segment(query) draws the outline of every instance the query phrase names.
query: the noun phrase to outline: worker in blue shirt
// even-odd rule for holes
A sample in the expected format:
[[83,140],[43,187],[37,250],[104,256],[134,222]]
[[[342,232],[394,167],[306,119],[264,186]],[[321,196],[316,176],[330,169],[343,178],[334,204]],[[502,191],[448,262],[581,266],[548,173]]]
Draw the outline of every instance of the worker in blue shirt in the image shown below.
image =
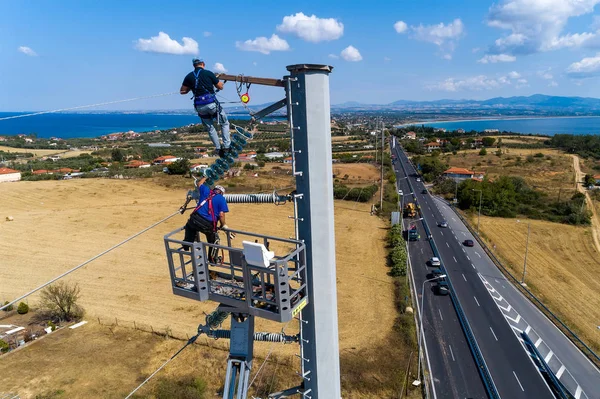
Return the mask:
[[[218,229],[228,230],[225,219],[225,214],[229,211],[227,202],[223,195],[225,191],[224,187],[217,185],[211,190],[208,186],[204,184],[206,177],[205,177],[196,182],[199,195],[197,206],[192,213],[186,224],[184,241],[189,243],[196,241],[199,232],[204,234],[208,243],[213,244],[216,242]],[[208,256],[210,262],[216,263],[217,257],[217,250],[210,249]],[[184,245],[183,250],[189,250],[189,246]],[[233,233],[230,234],[233,238]]]
[[[230,151],[230,126],[226,115],[215,95],[215,87],[218,91],[223,89],[223,84],[212,71],[206,70],[204,60],[196,58],[193,61],[194,70],[185,76],[180,90],[180,94],[184,95],[192,91],[194,95],[194,106],[203,124],[208,131],[209,136],[215,147],[214,154],[223,157],[228,155]],[[217,131],[213,123],[216,118],[221,128],[223,146],[221,147]]]

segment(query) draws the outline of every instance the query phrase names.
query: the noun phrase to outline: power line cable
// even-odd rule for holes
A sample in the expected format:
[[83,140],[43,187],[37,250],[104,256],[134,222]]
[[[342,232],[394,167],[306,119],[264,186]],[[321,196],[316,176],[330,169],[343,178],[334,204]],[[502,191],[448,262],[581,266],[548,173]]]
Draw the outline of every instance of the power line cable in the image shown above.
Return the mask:
[[167,96],[180,93],[178,92],[168,92],[170,93],[165,93],[153,95],[113,101],[73,107],[54,110],[44,111],[33,113],[12,116],[0,118],[0,121],[34,116],[61,112],[80,109],[89,108],[99,106],[114,104],[133,101],[153,98]]
[[176,215],[180,213],[179,209],[178,211],[163,219],[144,229],[121,242],[117,244],[97,255],[89,259],[82,263],[47,282],[31,291],[8,303],[0,307],[0,311],[10,306],[34,293],[62,278],[93,261],[110,252],[140,235],[162,223]]
[[135,389],[129,393],[125,399],[128,399],[137,391],[151,379],[161,370],[176,357],[188,346],[196,341],[200,334],[197,334],[189,339],[187,343],[181,348],[170,358],[165,362],[148,377],[139,385]]

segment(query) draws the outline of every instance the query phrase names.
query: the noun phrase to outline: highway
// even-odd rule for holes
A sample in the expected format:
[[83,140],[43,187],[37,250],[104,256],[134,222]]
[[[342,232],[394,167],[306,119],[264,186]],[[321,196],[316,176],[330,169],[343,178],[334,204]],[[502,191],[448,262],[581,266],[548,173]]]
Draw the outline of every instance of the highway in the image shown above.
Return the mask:
[[[439,252],[440,257],[454,288],[458,299],[468,320],[483,357],[500,396],[507,399],[530,398],[553,398],[554,396],[537,368],[492,296],[489,286],[490,282],[484,283],[473,259],[483,259],[484,253],[477,252],[475,248],[467,248],[462,245],[462,234],[455,221],[449,228],[437,228],[437,223],[448,216],[438,209],[439,203],[431,195],[421,193],[425,188],[423,182],[417,181],[416,171],[398,145],[392,150],[408,174],[408,178],[414,190],[414,196],[421,208],[422,215],[431,230],[432,238]],[[467,229],[463,224],[463,230]]]
[[[434,293],[435,282],[425,282],[425,289],[422,295],[423,282],[432,277],[429,272],[435,268],[427,266],[427,262],[433,255],[430,243],[422,238],[427,236],[421,222],[415,221],[422,239],[418,241],[409,241],[410,264],[412,272],[413,284],[417,291],[416,302],[419,307],[424,293],[424,309],[419,309],[419,317],[423,317],[424,343],[427,348],[426,353],[427,363],[429,364],[430,378],[433,383],[432,394],[433,398],[469,398],[476,399],[488,397],[481,379],[474,359],[472,355],[451,300],[449,296],[439,296]],[[396,173],[398,189],[409,195],[410,189],[399,165],[395,163],[394,168]],[[413,219],[404,219],[405,230]]]
[[439,199],[434,199],[438,209],[449,224],[451,230],[455,233],[459,240],[470,239],[474,240],[475,246],[469,249],[475,256],[471,256],[472,261],[486,287],[507,321],[516,333],[526,332],[552,370],[567,389],[577,398],[585,398],[600,399],[600,372],[574,344],[532,303],[508,281],[481,247],[465,226],[446,202]]

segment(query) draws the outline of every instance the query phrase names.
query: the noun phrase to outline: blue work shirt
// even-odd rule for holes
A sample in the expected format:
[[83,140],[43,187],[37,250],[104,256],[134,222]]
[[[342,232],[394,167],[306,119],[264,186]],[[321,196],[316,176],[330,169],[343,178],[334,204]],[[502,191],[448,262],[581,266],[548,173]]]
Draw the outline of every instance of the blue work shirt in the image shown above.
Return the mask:
[[[214,215],[214,220],[217,221],[221,212],[227,213],[228,209],[227,202],[222,194],[219,194],[212,197],[212,204]],[[203,201],[209,197],[211,190],[207,185],[203,184],[198,187],[199,195],[199,200],[197,205],[200,205]],[[197,211],[200,216],[209,221],[213,221],[213,217],[209,211],[209,203],[208,201]]]

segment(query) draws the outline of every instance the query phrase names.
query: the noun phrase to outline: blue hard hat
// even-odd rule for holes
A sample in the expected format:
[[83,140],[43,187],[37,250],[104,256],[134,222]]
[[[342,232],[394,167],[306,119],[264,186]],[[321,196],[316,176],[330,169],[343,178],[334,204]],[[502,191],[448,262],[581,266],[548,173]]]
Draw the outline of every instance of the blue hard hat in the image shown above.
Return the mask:
[[193,65],[200,64],[200,63],[204,63],[204,60],[202,59],[200,59],[196,57],[192,60]]

